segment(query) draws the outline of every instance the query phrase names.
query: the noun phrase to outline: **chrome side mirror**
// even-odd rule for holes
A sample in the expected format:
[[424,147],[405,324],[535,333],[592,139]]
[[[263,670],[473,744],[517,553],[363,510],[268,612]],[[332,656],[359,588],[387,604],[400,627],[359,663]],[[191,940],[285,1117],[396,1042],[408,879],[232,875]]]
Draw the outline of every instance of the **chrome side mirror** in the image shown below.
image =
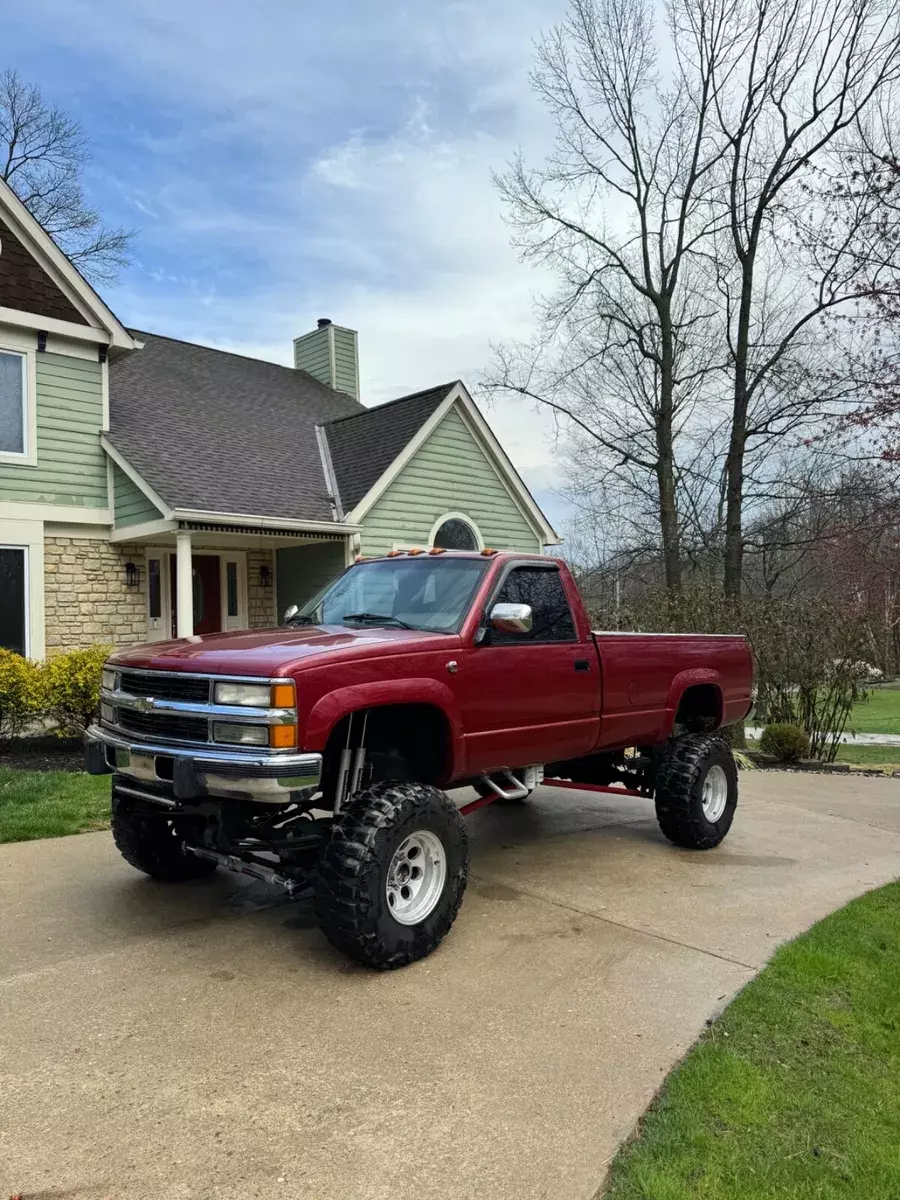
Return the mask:
[[291,604],[285,611],[283,615],[283,621],[286,625],[292,618],[298,614],[300,608],[295,604]]
[[492,609],[490,615],[490,624],[495,631],[511,634],[525,634],[531,632],[533,625],[533,612],[530,605],[515,603],[498,603]]

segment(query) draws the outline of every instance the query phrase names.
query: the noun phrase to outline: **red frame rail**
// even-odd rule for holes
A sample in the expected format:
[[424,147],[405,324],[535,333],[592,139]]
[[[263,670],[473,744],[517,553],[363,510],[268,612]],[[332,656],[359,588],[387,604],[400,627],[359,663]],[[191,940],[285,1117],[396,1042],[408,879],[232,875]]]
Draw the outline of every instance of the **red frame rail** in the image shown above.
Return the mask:
[[[591,792],[642,798],[648,798],[645,794],[637,790],[613,786],[579,783],[568,780],[552,778],[544,778],[541,785]],[[489,804],[500,798],[496,795],[489,795],[478,799],[463,806],[458,810],[462,815],[466,815]]]

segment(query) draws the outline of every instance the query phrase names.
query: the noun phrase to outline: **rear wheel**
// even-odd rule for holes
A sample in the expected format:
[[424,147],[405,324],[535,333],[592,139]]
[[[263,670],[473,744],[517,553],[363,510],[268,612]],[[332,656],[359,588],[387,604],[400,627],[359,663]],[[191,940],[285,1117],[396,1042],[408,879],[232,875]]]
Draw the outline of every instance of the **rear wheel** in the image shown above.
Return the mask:
[[437,788],[416,783],[380,782],[352,797],[338,815],[321,856],[315,895],[316,911],[323,933],[334,946],[363,964],[381,969],[393,969],[425,957],[439,944],[452,925],[461,904],[467,881],[468,851],[465,824],[449,798]]
[[657,819],[663,834],[675,844],[689,849],[710,849],[720,844],[730,829],[738,799],[737,768],[730,748],[720,736],[698,734],[680,738],[667,747],[657,773],[655,795]]
[[182,848],[183,842],[198,834],[196,818],[172,817],[164,811],[152,812],[138,800],[118,792],[113,788],[111,827],[116,846],[129,864],[158,880],[169,882],[185,881],[210,876],[216,869],[216,864],[186,852]]

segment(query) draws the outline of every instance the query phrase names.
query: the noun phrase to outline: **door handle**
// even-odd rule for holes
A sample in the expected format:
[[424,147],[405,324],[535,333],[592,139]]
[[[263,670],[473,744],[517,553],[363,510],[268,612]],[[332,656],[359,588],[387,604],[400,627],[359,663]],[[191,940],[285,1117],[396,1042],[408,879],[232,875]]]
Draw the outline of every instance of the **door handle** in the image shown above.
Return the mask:
[[588,672],[590,669],[590,663],[589,659],[576,659],[574,662],[574,670],[577,672]]

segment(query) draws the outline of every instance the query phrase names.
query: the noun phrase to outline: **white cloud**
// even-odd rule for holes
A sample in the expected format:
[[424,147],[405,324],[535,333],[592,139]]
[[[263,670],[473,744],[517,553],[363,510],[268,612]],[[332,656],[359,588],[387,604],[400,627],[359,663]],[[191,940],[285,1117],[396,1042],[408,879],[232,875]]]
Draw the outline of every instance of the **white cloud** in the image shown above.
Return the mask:
[[[457,375],[473,382],[491,362],[490,345],[526,336],[532,327],[532,293],[548,283],[516,260],[490,177],[520,147],[540,159],[550,142],[546,119],[528,87],[532,40],[563,11],[564,0],[439,0],[427,5],[346,0],[340,9],[279,0],[193,0],[10,0],[34,30],[79,54],[86,81],[124,95],[135,140],[158,166],[153,178],[132,185],[135,223],[144,227],[140,267],[110,299],[134,325],[288,362],[291,338],[324,316],[359,329],[364,398],[370,404]],[[551,420],[503,401],[486,414],[532,488],[544,491],[557,483]],[[203,173],[196,163],[218,145],[234,155],[227,178]],[[139,101],[148,99],[167,120],[165,129],[143,127]],[[184,248],[183,264],[172,266],[172,247]],[[237,272],[237,259],[254,265]]]

